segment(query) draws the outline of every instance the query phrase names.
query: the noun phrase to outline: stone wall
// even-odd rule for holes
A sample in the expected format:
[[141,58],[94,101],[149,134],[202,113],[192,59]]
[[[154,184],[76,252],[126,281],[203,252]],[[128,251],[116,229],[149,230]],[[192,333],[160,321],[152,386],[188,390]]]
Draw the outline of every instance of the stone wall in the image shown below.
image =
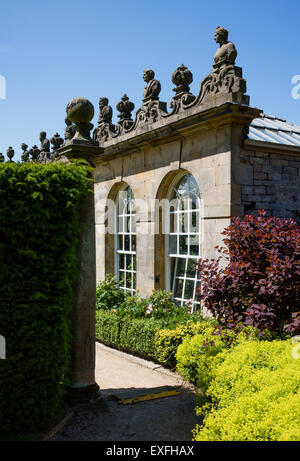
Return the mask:
[[269,215],[273,215],[281,217],[291,217],[300,221],[300,154],[296,152],[288,152],[288,146],[286,151],[278,151],[275,146],[274,149],[267,149],[260,150],[249,145],[242,150],[242,161],[247,164],[249,173],[246,181],[243,181],[241,191],[241,197],[244,208],[244,213],[253,212],[259,209],[265,209]]
[[[102,280],[107,273],[113,272],[114,245],[113,236],[107,232],[106,223],[105,204],[107,198],[115,199],[119,189],[124,184],[128,184],[132,189],[136,203],[137,253],[137,290],[142,290],[143,294],[150,294],[154,288],[165,289],[164,270],[165,253],[164,242],[164,235],[152,232],[158,228],[159,215],[151,205],[155,199],[160,200],[165,199],[171,183],[176,177],[188,172],[192,174],[196,180],[199,187],[202,204],[201,243],[201,256],[205,258],[212,258],[217,256],[215,246],[220,244],[223,238],[221,232],[230,223],[231,209],[231,130],[228,125],[214,129],[199,130],[179,139],[157,145],[150,145],[144,146],[138,150],[129,150],[123,155],[104,156],[98,159],[95,175],[96,238],[97,256],[97,280]],[[138,204],[144,201],[148,204],[148,211]]]

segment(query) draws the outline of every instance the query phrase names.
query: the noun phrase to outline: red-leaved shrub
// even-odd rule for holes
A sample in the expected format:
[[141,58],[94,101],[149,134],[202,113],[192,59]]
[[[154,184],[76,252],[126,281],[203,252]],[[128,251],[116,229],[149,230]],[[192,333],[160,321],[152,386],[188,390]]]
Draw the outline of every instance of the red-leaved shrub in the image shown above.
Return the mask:
[[266,329],[280,334],[286,333],[293,334],[300,334],[300,226],[293,219],[268,218],[265,211],[260,210],[257,216],[247,215],[243,218],[233,217],[231,225],[222,233],[227,237],[223,240],[226,247],[217,248],[222,257],[227,259],[228,264],[224,268],[220,267],[221,256],[215,260],[200,260],[198,264],[199,275],[201,280],[201,287],[199,295],[204,307],[217,319],[221,327],[230,328],[235,328],[240,325],[251,325],[262,331]]

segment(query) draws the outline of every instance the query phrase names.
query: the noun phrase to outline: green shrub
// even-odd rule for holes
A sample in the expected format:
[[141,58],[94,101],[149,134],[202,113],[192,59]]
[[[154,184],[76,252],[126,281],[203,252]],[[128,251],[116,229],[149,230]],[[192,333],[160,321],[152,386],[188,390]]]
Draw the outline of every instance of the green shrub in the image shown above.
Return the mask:
[[117,310],[118,315],[125,316],[130,316],[131,318],[150,319],[158,320],[162,321],[165,328],[174,328],[189,321],[197,321],[203,318],[200,313],[189,314],[189,307],[180,306],[175,303],[172,297],[172,293],[168,291],[158,290],[153,290],[152,296],[144,298],[137,294],[130,296],[126,296],[124,301]]
[[221,334],[219,330],[215,325],[209,325],[199,334],[184,339],[182,343],[178,348],[176,355],[177,365],[177,370],[185,379],[194,384],[196,384],[204,395],[214,375],[213,370],[222,359],[220,353],[224,351],[225,354],[236,344],[246,341],[254,340],[258,341],[260,337],[260,331],[251,327],[245,327],[238,333],[231,330],[223,330]]
[[219,362],[213,371],[213,378],[206,394],[211,400],[211,404],[206,407],[198,407],[197,412],[205,415],[203,426],[197,426],[194,431],[194,439],[198,441],[229,441],[300,441],[300,415],[299,411],[300,403],[300,379],[299,360],[292,358],[292,345],[290,341],[256,341],[243,341],[225,354],[221,352]]
[[118,309],[125,299],[125,295],[124,291],[119,288],[116,279],[110,274],[108,274],[103,281],[98,283],[96,289],[96,309],[103,309],[105,310]]
[[176,353],[179,346],[185,338],[189,338],[197,334],[202,333],[208,329],[210,329],[214,322],[207,319],[203,319],[197,322],[189,321],[182,325],[178,325],[175,329],[165,329],[161,330],[156,333],[155,342],[157,360],[164,365],[173,368],[176,366]]
[[146,358],[156,359],[155,342],[155,333],[162,328],[162,322],[152,319],[133,319],[127,316],[122,317],[114,313],[100,310],[96,312],[96,338],[107,346],[111,346],[123,351]]
[[147,310],[148,304],[146,299],[136,294],[132,296],[126,296],[124,301],[119,308],[117,312],[118,315],[126,317],[129,317],[133,319],[137,318],[142,319],[147,317]]
[[25,431],[46,428],[52,424],[60,413],[69,376],[70,350],[70,313],[73,302],[73,288],[77,273],[76,251],[81,203],[87,195],[90,182],[85,167],[73,164],[50,164],[44,165],[31,163],[17,164],[12,162],[0,165],[0,334],[6,338],[6,360],[0,360],[0,431],[7,432]]

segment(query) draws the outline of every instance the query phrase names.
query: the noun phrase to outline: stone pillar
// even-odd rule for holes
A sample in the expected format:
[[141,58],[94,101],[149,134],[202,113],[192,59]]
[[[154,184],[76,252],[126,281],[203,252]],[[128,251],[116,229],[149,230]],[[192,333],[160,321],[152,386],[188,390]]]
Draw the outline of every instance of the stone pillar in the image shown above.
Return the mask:
[[[94,185],[91,184],[92,192],[87,196],[82,204],[80,219],[80,231],[77,249],[78,273],[74,288],[74,303],[71,315],[71,332],[72,336],[71,351],[71,385],[68,396],[69,401],[76,402],[87,401],[97,397],[99,391],[99,387],[95,382],[95,317],[96,295],[96,256],[95,233],[95,218]],[[86,146],[75,146],[70,145],[62,148],[59,152],[70,158],[75,156],[89,161],[90,153]]]
[[[68,401],[78,403],[97,398],[99,391],[99,387],[95,381],[95,317],[96,295],[96,259],[95,236],[95,218],[94,185],[91,184],[92,192],[87,196],[82,204],[80,219],[80,232],[77,250],[78,268],[78,273],[74,288],[74,303],[71,318],[71,332],[72,336],[71,351],[71,384],[68,395]],[[93,115],[93,106],[88,101],[78,98],[67,105],[68,118],[74,123],[76,131],[74,137],[66,142],[58,153],[68,159],[74,158],[83,159],[92,164],[93,155],[102,150],[90,139],[89,132],[93,126],[89,123]]]

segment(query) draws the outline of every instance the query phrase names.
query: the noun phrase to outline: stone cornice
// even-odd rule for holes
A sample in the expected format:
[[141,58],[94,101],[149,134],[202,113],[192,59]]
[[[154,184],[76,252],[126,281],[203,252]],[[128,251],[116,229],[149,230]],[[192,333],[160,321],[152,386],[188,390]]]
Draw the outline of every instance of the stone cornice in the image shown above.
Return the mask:
[[104,144],[98,148],[93,145],[93,163],[96,164],[117,155],[125,155],[131,152],[138,151],[146,147],[167,143],[193,135],[196,132],[215,129],[221,126],[231,125],[240,126],[241,128],[248,127],[254,118],[258,117],[262,110],[231,102],[226,102],[217,106],[204,109],[199,112],[199,106],[197,111],[193,111],[188,115],[186,112],[185,117],[172,118],[172,122],[169,118],[167,123],[163,124],[160,122],[153,123],[148,129],[135,134],[119,137]]

